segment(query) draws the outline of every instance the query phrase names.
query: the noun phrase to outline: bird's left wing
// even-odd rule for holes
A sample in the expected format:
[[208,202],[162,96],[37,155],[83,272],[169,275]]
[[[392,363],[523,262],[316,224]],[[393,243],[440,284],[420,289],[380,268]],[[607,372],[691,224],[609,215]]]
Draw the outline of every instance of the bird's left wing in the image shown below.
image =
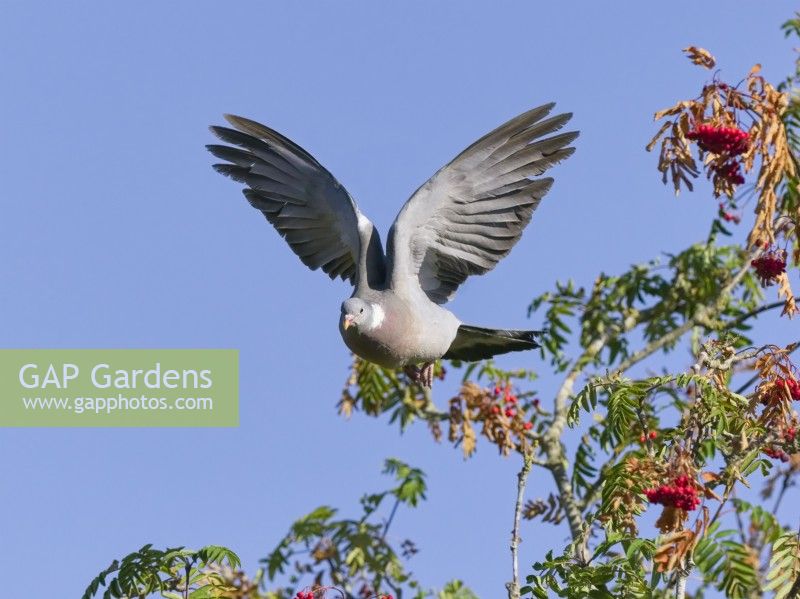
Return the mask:
[[[348,279],[355,284],[359,277],[366,277],[376,271],[383,272],[383,252],[371,222],[361,213],[344,187],[312,156],[298,145],[272,129],[243,117],[225,115],[232,128],[212,126],[211,131],[223,141],[236,146],[208,145],[208,151],[226,162],[213,165],[218,172],[245,184],[244,194],[252,206],[258,209],[285,239],[304,264],[313,270],[320,268],[332,278]],[[359,265],[359,253],[362,246],[371,248]]]
[[578,135],[577,131],[548,136],[561,128],[572,117],[569,113],[546,118],[554,105],[548,104],[519,115],[475,142],[439,171],[412,195],[398,215],[390,233],[387,247],[393,287],[400,288],[414,278],[430,299],[439,304],[447,302],[469,275],[482,274],[492,269],[511,249],[519,239],[533,212],[552,184],[552,178],[532,179],[573,153],[574,148],[568,146]]

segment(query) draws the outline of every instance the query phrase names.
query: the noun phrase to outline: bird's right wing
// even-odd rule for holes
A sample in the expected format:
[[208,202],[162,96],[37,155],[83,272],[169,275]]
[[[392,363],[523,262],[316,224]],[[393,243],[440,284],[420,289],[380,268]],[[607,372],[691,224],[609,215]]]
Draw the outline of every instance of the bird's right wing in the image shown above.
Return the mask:
[[383,253],[371,222],[361,213],[344,187],[311,155],[292,141],[270,128],[243,117],[226,115],[226,119],[234,128],[211,126],[212,132],[223,141],[234,145],[208,145],[207,150],[226,162],[212,165],[218,172],[246,185],[243,193],[252,206],[258,209],[285,239],[304,264],[313,270],[320,268],[332,278],[340,277],[356,284],[358,277],[376,273],[359,272],[359,253],[362,246],[371,249],[364,266],[365,270],[384,272]]

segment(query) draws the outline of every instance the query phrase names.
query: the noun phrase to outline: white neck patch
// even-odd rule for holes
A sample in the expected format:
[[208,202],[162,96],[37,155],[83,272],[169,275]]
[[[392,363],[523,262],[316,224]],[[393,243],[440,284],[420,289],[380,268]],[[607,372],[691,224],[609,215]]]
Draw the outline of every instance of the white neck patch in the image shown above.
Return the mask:
[[365,328],[368,330],[373,330],[378,327],[383,323],[385,317],[385,313],[381,306],[377,304],[370,303],[371,313],[371,317]]

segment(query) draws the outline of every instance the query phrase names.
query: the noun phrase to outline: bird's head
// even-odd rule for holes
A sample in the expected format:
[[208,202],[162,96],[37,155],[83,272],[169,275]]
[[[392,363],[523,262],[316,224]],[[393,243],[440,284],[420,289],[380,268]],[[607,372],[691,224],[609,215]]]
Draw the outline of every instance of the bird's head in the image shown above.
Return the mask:
[[352,326],[361,331],[371,331],[382,323],[384,316],[383,309],[377,304],[371,303],[359,298],[350,298],[342,303],[341,310],[341,326],[345,330]]

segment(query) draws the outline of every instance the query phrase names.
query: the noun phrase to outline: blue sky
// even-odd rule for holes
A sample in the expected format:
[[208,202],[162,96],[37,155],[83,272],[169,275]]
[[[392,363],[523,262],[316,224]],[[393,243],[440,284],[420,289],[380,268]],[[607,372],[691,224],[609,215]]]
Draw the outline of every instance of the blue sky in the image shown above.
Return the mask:
[[[452,447],[435,445],[421,426],[401,435],[384,422],[357,416],[348,422],[337,417],[335,405],[350,362],[337,330],[339,304],[350,292],[345,284],[306,270],[233,184],[213,172],[204,145],[214,140],[206,128],[228,111],[263,121],[300,143],[332,171],[385,233],[407,195],[470,142],[517,113],[551,100],[575,115],[573,125],[582,131],[576,155],[553,172],[557,180],[518,247],[490,275],[468,281],[451,307],[464,322],[525,328],[527,302],[561,277],[589,284],[598,271],[613,272],[702,238],[717,207],[706,188],[678,200],[661,184],[645,145],[654,130],[651,113],[697,91],[707,74],[682,57],[680,49],[694,43],[714,51],[725,76],[738,80],[757,61],[774,81],[791,72],[795,55],[777,28],[792,12],[789,3],[689,2],[656,3],[410,2],[64,3],[6,0],[0,4],[0,177],[3,181],[0,273],[3,347],[218,347],[240,349],[240,427],[233,429],[0,429],[0,553],[6,596],[49,597],[54,584],[74,598],[109,560],[149,542],[159,545],[224,544],[238,551],[251,571],[295,518],[324,503],[352,513],[362,492],[381,489],[380,464],[389,455],[405,460],[429,473],[429,501],[419,510],[400,513],[393,525],[395,540],[412,537],[422,549],[410,565],[428,587],[460,576],[483,597],[498,596],[510,574],[508,547],[517,463],[485,446],[466,464]],[[566,530],[528,524],[523,531],[522,571],[549,546],[561,546]],[[765,318],[756,339],[787,342],[797,323]],[[531,478],[530,497],[545,496],[551,488],[547,475],[537,471]],[[507,357],[503,366],[537,366],[537,353]],[[454,393],[454,381],[433,389],[440,406]],[[538,385],[543,398],[550,397],[558,381],[545,376]]]

